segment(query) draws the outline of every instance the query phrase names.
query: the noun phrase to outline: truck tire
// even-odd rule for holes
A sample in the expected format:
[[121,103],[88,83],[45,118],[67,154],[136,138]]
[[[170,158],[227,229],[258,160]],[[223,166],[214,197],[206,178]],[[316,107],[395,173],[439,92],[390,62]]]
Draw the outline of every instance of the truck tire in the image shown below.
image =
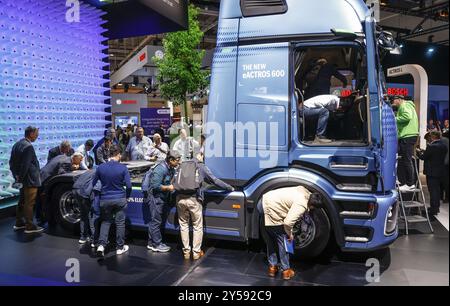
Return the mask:
[[72,186],[69,184],[61,184],[56,186],[52,193],[52,213],[53,217],[57,223],[61,226],[61,228],[71,234],[76,234],[79,230],[80,214],[80,210],[77,202],[73,196],[72,191]]
[[331,224],[325,210],[321,208],[315,208],[306,213],[301,218],[295,225],[294,228],[295,252],[294,257],[302,259],[308,259],[318,257],[325,249],[329,241],[331,233]]

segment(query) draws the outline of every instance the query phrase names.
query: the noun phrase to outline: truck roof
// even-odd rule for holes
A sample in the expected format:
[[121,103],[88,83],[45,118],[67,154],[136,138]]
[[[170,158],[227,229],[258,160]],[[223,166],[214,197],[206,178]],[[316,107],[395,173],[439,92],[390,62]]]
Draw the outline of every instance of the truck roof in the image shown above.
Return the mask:
[[[239,31],[239,39],[276,36],[318,34],[330,34],[332,28],[345,30],[357,33],[363,33],[363,22],[370,12],[363,0],[320,0],[316,1],[308,0],[285,0],[287,5],[287,11],[281,14],[257,16],[255,17],[243,17],[240,5],[241,1],[237,0],[222,0],[221,4],[219,30],[219,35],[230,35],[230,31],[234,32]],[[240,18],[240,25],[235,27],[230,27],[229,19],[235,19]],[[263,6],[265,1],[260,1]]]

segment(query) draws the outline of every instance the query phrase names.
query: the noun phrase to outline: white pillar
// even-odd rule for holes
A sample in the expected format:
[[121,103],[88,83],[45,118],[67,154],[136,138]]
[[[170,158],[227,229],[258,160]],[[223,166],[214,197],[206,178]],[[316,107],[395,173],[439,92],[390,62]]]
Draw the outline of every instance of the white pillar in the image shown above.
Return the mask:
[[419,65],[405,65],[403,66],[394,67],[388,69],[388,77],[394,77],[406,75],[412,75],[414,80],[414,101],[419,120],[420,144],[420,148],[426,148],[426,142],[424,138],[427,131],[428,88],[428,77],[426,72],[424,68]]

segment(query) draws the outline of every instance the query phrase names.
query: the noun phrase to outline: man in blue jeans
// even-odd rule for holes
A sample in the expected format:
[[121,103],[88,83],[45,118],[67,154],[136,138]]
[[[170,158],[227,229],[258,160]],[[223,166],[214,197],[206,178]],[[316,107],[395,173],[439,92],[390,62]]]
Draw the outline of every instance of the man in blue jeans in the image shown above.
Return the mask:
[[171,194],[174,190],[172,183],[173,178],[175,174],[175,169],[180,162],[181,156],[178,152],[172,150],[168,154],[166,160],[157,165],[154,169],[150,170],[151,174],[143,185],[148,185],[148,188],[143,187],[143,190],[147,195],[145,200],[148,202],[150,210],[150,218],[148,234],[149,234],[149,240],[147,248],[152,251],[165,253],[170,251],[170,247],[162,243],[162,234],[161,232],[164,218],[167,213]]
[[267,247],[267,257],[269,264],[268,275],[274,278],[281,267],[283,280],[291,280],[295,275],[294,270],[290,268],[289,255],[286,250],[285,244],[285,240],[293,241],[294,237],[294,226],[299,220],[301,216],[311,208],[320,204],[321,200],[320,194],[312,193],[303,186],[297,186],[293,187],[287,187],[273,190],[264,194],[257,207],[261,217],[260,220],[261,232]]
[[127,199],[131,194],[132,188],[129,171],[125,165],[120,164],[121,157],[121,148],[117,145],[113,145],[110,150],[111,156],[108,162],[100,165],[97,169],[92,183],[94,187],[99,180],[102,184],[100,195],[100,200],[101,216],[103,220],[100,231],[99,245],[97,249],[97,254],[103,257],[108,238],[111,223],[115,221],[116,227],[116,241],[117,247],[116,254],[120,255],[128,251],[129,247],[125,243],[125,210],[127,206]]
[[95,210],[96,208],[94,204],[98,197],[96,195],[97,191],[101,191],[101,184],[99,180],[96,186],[93,186],[92,184],[96,171],[92,170],[88,170],[79,177],[74,184],[72,192],[79,205],[81,217],[80,220],[80,236],[79,243],[84,244],[90,241],[92,247],[95,247],[99,234],[96,230],[96,224],[100,216],[100,212]]
[[326,134],[330,112],[336,111],[339,107],[340,101],[339,97],[332,95],[320,95],[304,101],[303,106],[303,112],[305,118],[318,117],[318,121],[315,139],[314,142],[328,144],[332,142],[332,140],[327,138]]

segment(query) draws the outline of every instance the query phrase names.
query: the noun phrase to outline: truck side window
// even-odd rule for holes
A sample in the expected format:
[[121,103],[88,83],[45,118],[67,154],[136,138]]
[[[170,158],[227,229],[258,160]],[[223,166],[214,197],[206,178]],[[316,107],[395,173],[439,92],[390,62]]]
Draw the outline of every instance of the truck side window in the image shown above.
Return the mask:
[[367,89],[367,73],[366,56],[363,50],[357,44],[353,47],[344,46],[334,47],[313,47],[298,49],[295,58],[295,95],[298,101],[299,135],[300,141],[306,145],[321,146],[367,146],[368,133],[367,114],[367,100],[365,96]]

